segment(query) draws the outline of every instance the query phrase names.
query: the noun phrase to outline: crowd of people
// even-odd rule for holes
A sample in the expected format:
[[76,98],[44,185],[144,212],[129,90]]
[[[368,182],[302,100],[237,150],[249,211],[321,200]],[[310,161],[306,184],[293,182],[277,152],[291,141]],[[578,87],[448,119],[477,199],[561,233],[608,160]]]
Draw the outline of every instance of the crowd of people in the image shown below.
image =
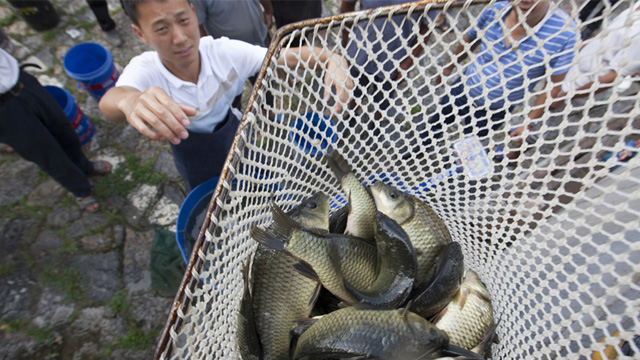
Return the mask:
[[[204,0],[190,1],[121,0],[122,7],[132,23],[131,27],[138,39],[153,49],[135,57],[127,64],[115,85],[100,99],[99,108],[108,120],[128,123],[147,138],[170,143],[175,163],[188,191],[221,172],[239,123],[239,113],[235,110],[245,82],[258,72],[266,55],[273,28],[321,16],[322,1],[251,0],[241,1]],[[547,0],[522,0],[513,2],[497,2],[483,11],[462,38],[450,63],[439,71],[436,83],[443,83],[472,51],[477,51],[474,62],[467,63],[440,101],[442,112],[429,117],[424,139],[436,139],[442,136],[445,126],[458,122],[466,133],[486,136],[490,130],[508,126],[505,119],[514,106],[525,101],[538,81],[545,78],[549,83],[537,97],[528,116],[529,121],[573,98],[600,91],[618,79],[640,71],[640,31],[640,1],[605,24],[605,29],[591,39],[582,39],[582,49],[575,49],[581,38],[579,24]],[[412,23],[404,20],[405,15],[376,19],[372,26],[364,21],[345,28],[342,44],[352,63],[347,63],[344,57],[325,49],[306,46],[298,39],[278,55],[278,64],[294,68],[298,66],[323,67],[326,89],[334,88],[336,111],[346,108],[354,109],[365,92],[372,96],[377,107],[376,120],[383,116],[396,86],[428,45],[431,28],[449,32],[446,14],[431,11],[419,22],[419,34],[413,34]],[[21,156],[35,163],[74,195],[85,211],[97,211],[98,203],[92,196],[87,176],[108,174],[112,169],[108,162],[87,160],[64,113],[33,76],[19,69],[17,60],[0,49],[0,140]],[[104,0],[86,0],[113,46],[123,45]],[[405,0],[359,0],[362,10],[409,2]],[[593,11],[586,12],[592,1],[584,5],[583,34],[596,32]],[[341,12],[355,11],[358,0],[342,0]],[[526,123],[508,132],[518,140],[528,127]],[[613,7],[617,1],[605,1],[605,9]],[[19,124],[6,120],[15,118],[26,119]]]

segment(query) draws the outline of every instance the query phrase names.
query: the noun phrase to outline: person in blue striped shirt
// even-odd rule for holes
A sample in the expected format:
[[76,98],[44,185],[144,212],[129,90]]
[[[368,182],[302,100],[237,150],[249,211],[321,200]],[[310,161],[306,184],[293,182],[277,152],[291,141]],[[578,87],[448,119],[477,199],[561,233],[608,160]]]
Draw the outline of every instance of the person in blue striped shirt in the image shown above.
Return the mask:
[[573,60],[576,41],[578,34],[574,23],[565,12],[559,9],[554,10],[549,1],[535,0],[520,0],[511,3],[498,2],[494,6],[483,11],[475,25],[466,33],[456,49],[454,58],[451,64],[443,69],[442,76],[450,76],[455,66],[468,56],[467,48],[473,51],[480,46],[478,53],[465,69],[463,75],[454,81],[450,92],[453,104],[447,94],[441,100],[442,114],[437,114],[429,118],[431,137],[438,138],[443,136],[442,124],[453,124],[457,117],[464,120],[463,129],[466,134],[475,133],[479,136],[488,136],[488,126],[495,130],[501,127],[508,112],[516,105],[524,101],[526,94],[530,93],[538,80],[545,79],[552,83],[551,90],[540,93],[529,115],[530,119],[540,118],[545,109],[545,102],[548,96],[552,97],[560,91],[561,84]]

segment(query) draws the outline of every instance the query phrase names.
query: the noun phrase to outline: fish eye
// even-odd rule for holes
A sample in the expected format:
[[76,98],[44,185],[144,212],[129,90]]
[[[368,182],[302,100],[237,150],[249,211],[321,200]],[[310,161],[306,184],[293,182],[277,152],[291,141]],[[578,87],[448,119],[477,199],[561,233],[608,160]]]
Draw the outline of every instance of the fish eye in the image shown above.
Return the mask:
[[393,190],[389,192],[389,197],[394,200],[398,198],[399,196],[397,192]]
[[313,202],[308,202],[307,204],[307,208],[312,209],[316,209],[318,207],[317,203],[316,203],[312,201]]

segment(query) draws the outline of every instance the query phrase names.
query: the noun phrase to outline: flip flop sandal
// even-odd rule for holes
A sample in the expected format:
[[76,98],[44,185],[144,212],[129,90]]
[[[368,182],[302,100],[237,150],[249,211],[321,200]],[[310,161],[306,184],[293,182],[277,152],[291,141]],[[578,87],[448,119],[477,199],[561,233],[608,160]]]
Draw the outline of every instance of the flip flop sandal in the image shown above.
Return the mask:
[[87,208],[93,204],[98,204],[98,201],[92,196],[88,196],[90,197],[80,197],[76,198],[76,201],[82,210],[86,210],[88,212],[93,213],[99,210],[99,206],[97,207],[93,210],[88,210]]
[[92,162],[93,168],[93,170],[90,175],[106,175],[112,172],[112,167],[110,163],[106,161],[101,160],[97,160],[99,161]]
[[444,33],[450,29],[450,25],[445,17],[442,22],[438,25],[437,25],[434,27]]

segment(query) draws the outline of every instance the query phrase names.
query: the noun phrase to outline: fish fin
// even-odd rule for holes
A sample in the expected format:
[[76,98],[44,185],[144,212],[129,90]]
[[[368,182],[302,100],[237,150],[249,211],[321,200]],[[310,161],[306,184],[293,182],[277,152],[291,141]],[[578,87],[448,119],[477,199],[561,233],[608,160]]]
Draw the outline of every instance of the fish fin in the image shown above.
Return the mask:
[[315,306],[316,303],[319,297],[321,292],[322,286],[319,282],[311,295],[309,299],[309,302],[304,312],[304,313],[307,318]]
[[281,238],[277,235],[270,233],[262,229],[257,226],[253,226],[250,231],[251,237],[256,241],[266,246],[275,250],[281,251],[285,250],[285,245],[286,239]]
[[494,343],[498,343],[497,336],[495,331],[500,321],[494,323],[489,327],[485,333],[485,335],[479,344],[470,351],[472,351],[485,357],[491,357],[491,347]]
[[312,233],[316,235],[325,236],[329,234],[329,230],[320,228],[310,228],[305,230]]
[[342,155],[335,150],[334,148],[330,148],[327,152],[325,156],[327,160],[327,164],[338,180],[342,180],[346,175],[352,172],[350,167]]
[[485,360],[485,357],[478,354],[469,350],[450,344],[448,344],[442,347],[442,353],[447,356],[456,356],[456,357],[468,360]]
[[319,320],[316,318],[307,318],[309,317],[302,319],[296,321],[296,326],[291,330],[291,334],[294,336],[299,336],[315,323]]
[[332,214],[329,220],[330,232],[333,233],[340,233],[340,234],[344,233],[346,226],[349,208],[347,206],[343,206]]
[[293,265],[294,269],[300,274],[308,278],[317,282],[321,282],[317,274],[310,264],[307,263],[303,261],[299,261]]
[[466,288],[459,290],[458,294],[456,294],[458,305],[461,310],[463,309],[469,296],[472,292],[473,291],[467,288]]
[[270,202],[270,207],[272,212],[274,232],[287,236],[291,233],[291,231],[294,229],[300,228],[299,224],[292,219],[277,205],[273,199]]
[[434,324],[437,324],[447,312],[448,308],[446,305],[445,307],[433,316],[430,321]]

